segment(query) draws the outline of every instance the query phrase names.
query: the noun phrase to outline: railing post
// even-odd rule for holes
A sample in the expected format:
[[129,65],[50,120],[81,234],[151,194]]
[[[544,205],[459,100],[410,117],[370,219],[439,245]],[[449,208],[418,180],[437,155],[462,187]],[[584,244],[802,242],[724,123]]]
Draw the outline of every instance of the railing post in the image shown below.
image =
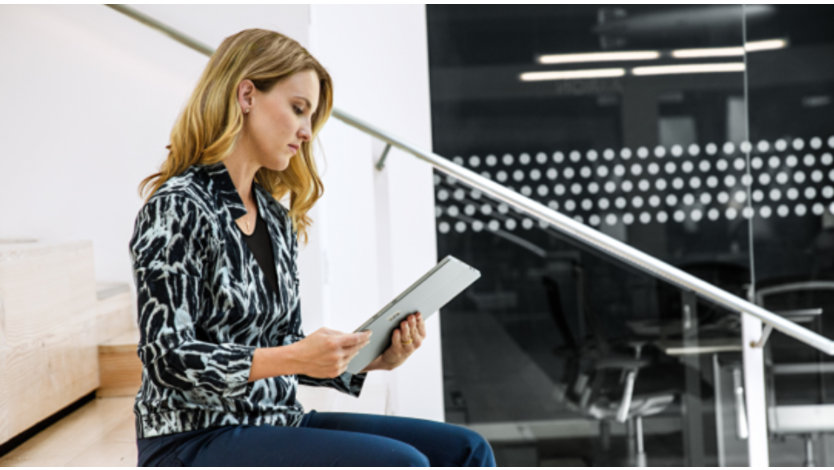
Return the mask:
[[391,148],[391,144],[390,143],[386,143],[386,145],[380,157],[377,162],[376,161],[375,167],[378,171],[382,171],[384,168],[385,162],[387,158],[389,152]]
[[755,343],[762,338],[762,322],[751,314],[741,313],[744,387],[744,393],[747,411],[748,447],[748,463],[751,468],[764,467],[769,466],[769,452],[767,416],[766,403],[763,348],[755,347]]
[[[705,464],[703,416],[704,408],[702,399],[701,380],[700,376],[701,362],[699,355],[685,355],[680,359],[684,365],[684,381],[686,393],[684,393],[682,399],[685,415],[685,422],[682,427],[684,452],[686,466],[703,467]],[[696,347],[698,343],[698,324],[697,297],[692,291],[681,290],[683,341],[685,347]]]

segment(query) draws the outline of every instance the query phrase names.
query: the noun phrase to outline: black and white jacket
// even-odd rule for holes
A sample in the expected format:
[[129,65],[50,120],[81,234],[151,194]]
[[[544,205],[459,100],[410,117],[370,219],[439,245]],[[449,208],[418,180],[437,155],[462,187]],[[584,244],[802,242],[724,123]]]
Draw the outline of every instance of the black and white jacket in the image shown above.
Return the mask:
[[302,339],[297,266],[297,239],[286,210],[263,187],[253,184],[260,215],[267,224],[273,248],[278,279],[278,292],[270,286],[234,221],[247,212],[224,165],[220,163],[213,165],[195,165],[180,175],[166,181],[139,212],[130,244],[137,293],[139,337],[138,354],[143,364],[142,384],[135,401],[136,432],[139,439],[199,429],[229,425],[298,425],[304,412],[296,397],[297,383],[331,387],[355,396],[360,392],[366,375],[346,373],[339,378],[323,380],[302,376],[280,376],[247,383],[255,348],[287,345]]

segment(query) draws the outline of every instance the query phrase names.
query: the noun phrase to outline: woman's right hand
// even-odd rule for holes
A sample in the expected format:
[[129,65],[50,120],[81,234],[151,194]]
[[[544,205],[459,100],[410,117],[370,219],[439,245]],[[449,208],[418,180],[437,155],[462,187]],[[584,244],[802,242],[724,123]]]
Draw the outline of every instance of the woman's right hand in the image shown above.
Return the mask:
[[344,333],[327,328],[320,328],[302,340],[291,345],[294,360],[298,362],[300,373],[315,378],[332,378],[340,376],[345,372],[350,361],[357,355],[361,348],[369,343],[371,331],[356,333]]

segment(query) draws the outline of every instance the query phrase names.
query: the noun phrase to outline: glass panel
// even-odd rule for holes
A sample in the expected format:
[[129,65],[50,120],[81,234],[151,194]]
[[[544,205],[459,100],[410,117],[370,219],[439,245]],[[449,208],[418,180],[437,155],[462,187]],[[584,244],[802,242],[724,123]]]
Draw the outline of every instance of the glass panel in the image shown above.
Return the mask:
[[[572,5],[568,6],[429,6],[428,15],[434,151],[605,233],[742,296],[750,283],[749,232],[750,203],[747,158],[742,143],[746,137],[741,6]],[[733,393],[741,388],[738,316],[697,301],[679,290],[563,239],[558,233],[445,175],[435,174],[439,256],[451,254],[478,267],[484,275],[467,294],[443,310],[442,326],[447,420],[476,428],[491,439],[501,465],[619,465],[640,463],[640,446],[649,465],[746,465],[746,445],[738,436],[737,410],[744,409]],[[587,75],[590,68],[608,77],[523,81],[526,72],[567,72]],[[639,370],[626,423],[616,420],[633,366]],[[644,59],[570,55],[590,52],[641,52]],[[714,57],[679,57],[678,50],[706,49]],[[537,63],[542,54],[552,55],[552,64]]]
[[[834,337],[834,158],[834,123],[832,101],[834,94],[834,31],[829,27],[834,8],[830,6],[805,6],[775,5],[746,15],[749,112],[753,183],[752,197],[755,216],[753,224],[756,290],[759,302],[828,337]],[[834,405],[834,364],[830,358],[805,345],[775,332],[766,351],[771,465],[831,465],[834,461],[827,457],[832,447],[832,409]]]

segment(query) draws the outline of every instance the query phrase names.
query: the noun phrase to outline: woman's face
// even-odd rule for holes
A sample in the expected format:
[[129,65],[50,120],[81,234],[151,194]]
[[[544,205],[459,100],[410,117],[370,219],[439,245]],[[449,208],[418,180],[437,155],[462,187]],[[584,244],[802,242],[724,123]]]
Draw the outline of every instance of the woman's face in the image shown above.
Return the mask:
[[276,171],[283,171],[288,167],[290,160],[298,151],[302,142],[312,140],[312,115],[317,108],[319,99],[319,79],[314,70],[307,70],[292,75],[276,84],[267,92],[254,91],[252,104],[247,120],[248,128],[246,132],[257,165]]

